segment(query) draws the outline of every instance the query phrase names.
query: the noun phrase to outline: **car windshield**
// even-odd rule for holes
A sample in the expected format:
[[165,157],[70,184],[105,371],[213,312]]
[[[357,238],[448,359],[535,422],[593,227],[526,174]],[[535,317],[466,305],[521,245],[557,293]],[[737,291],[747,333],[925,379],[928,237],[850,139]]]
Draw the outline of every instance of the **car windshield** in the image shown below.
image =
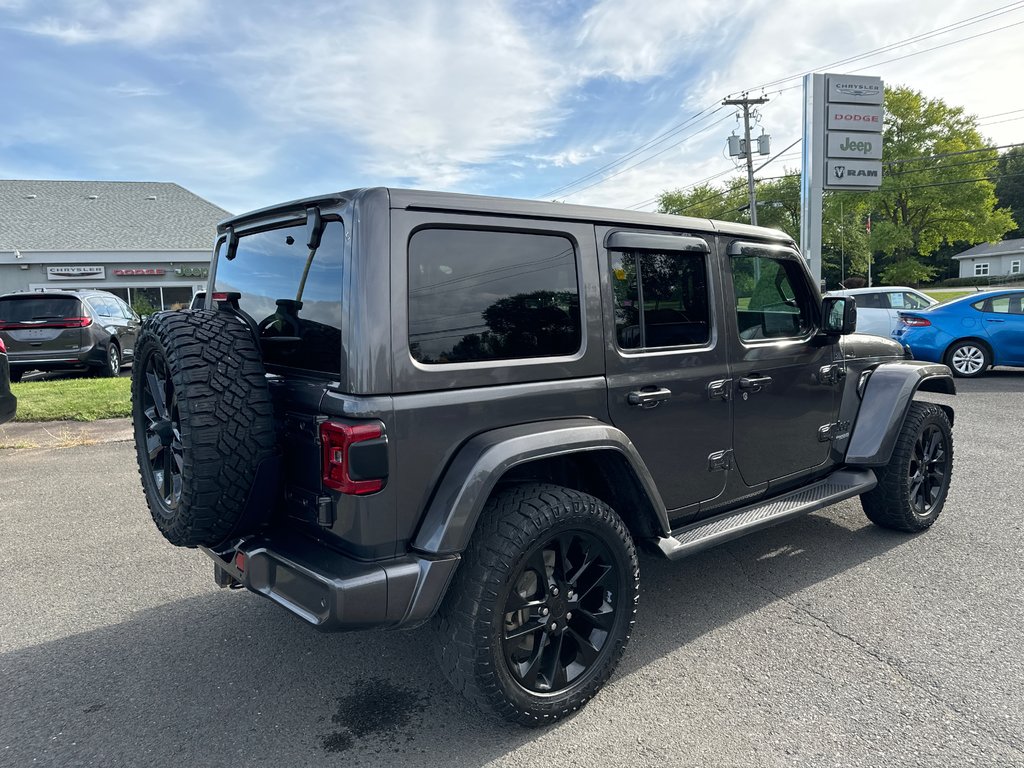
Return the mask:
[[312,256],[306,245],[307,233],[305,224],[268,230],[240,237],[234,259],[222,258],[223,244],[217,254],[214,292],[239,292],[239,308],[251,317],[258,326],[265,363],[338,374],[341,366],[341,297],[342,293],[344,229],[341,221],[327,221],[320,245]]
[[0,298],[0,322],[11,323],[29,322],[39,320],[49,320],[83,316],[79,300],[72,296],[26,296],[11,296]]

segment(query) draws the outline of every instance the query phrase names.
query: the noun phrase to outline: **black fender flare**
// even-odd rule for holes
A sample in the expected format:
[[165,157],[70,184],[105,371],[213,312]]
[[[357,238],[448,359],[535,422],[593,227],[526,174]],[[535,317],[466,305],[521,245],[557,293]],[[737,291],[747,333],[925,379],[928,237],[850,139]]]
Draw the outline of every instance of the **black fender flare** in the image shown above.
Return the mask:
[[[888,463],[914,396],[920,390],[956,395],[955,384],[950,369],[942,364],[907,360],[879,365],[872,370],[862,393],[862,399],[845,457],[845,464],[861,466],[880,466]],[[946,405],[940,405],[953,423],[953,409]]]
[[535,460],[588,451],[616,451],[625,458],[649,501],[665,534],[670,530],[666,507],[647,468],[633,444],[621,430],[593,419],[578,418],[530,423],[491,430],[477,435],[466,442],[450,463],[429,503],[412,547],[421,552],[439,556],[457,554],[465,551],[485,503],[501,477],[512,468]]

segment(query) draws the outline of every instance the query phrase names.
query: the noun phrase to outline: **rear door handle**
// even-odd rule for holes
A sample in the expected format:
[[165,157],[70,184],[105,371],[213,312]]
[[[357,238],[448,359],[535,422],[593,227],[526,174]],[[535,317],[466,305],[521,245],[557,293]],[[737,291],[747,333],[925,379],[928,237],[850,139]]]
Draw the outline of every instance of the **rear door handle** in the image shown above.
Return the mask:
[[769,386],[772,381],[772,377],[768,376],[753,376],[751,377],[744,377],[739,380],[738,385],[741,390],[749,390],[758,391]]
[[1003,323],[1006,321],[1002,319],[990,318],[986,318],[986,321],[992,323]]
[[627,394],[627,402],[631,405],[646,408],[651,408],[655,407],[663,401],[668,400],[672,394],[671,390],[664,388],[656,388],[656,389],[632,391]]

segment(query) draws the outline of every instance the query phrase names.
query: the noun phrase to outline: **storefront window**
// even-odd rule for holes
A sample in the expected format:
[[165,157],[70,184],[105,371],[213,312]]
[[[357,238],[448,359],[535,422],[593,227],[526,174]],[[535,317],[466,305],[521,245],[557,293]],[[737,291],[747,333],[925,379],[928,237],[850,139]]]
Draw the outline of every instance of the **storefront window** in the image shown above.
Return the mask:
[[150,315],[162,308],[161,292],[159,287],[146,287],[134,288],[131,289],[131,307],[140,315]]
[[172,310],[180,310],[188,307],[191,301],[193,293],[191,287],[166,287],[162,288],[163,296],[163,309]]

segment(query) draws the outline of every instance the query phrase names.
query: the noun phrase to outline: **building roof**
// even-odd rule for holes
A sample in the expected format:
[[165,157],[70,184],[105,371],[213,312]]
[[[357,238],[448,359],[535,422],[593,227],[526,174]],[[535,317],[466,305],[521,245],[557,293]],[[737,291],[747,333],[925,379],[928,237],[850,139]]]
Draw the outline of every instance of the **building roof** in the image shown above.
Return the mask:
[[999,256],[1024,253],[1024,238],[1017,238],[994,243],[984,243],[973,247],[952,257],[956,260],[970,258]]
[[0,180],[0,251],[184,250],[212,248],[218,221],[229,217],[230,213],[173,183],[153,182]]

